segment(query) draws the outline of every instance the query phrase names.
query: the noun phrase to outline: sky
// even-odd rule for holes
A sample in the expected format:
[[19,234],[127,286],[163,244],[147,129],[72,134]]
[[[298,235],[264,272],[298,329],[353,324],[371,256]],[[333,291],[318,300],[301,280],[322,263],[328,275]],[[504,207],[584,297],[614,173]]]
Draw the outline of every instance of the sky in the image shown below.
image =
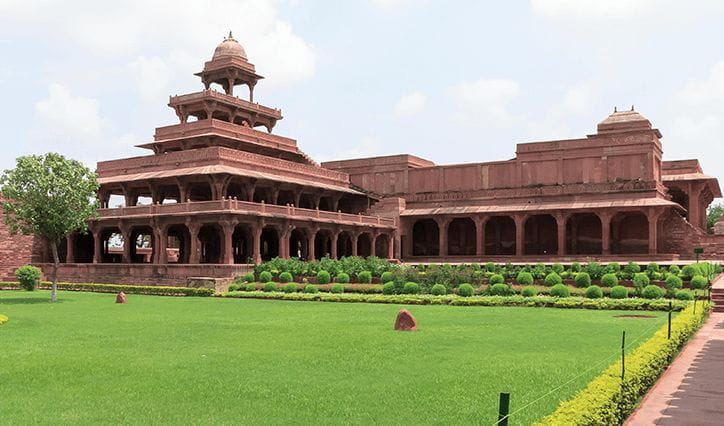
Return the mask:
[[724,178],[724,48],[724,2],[655,0],[513,0],[509,1],[421,0],[316,0],[114,1],[0,0],[0,70],[2,145],[0,169],[11,168],[19,155],[55,151],[82,161],[92,168],[100,160],[151,154],[133,146],[151,141],[156,127],[179,123],[172,109],[166,107],[169,95],[200,91],[203,85],[193,73],[198,72],[230,29],[264,78],[255,89],[256,102],[282,109],[284,117],[273,132],[296,139],[301,149],[318,161],[404,153],[413,154],[443,164],[504,160],[515,157],[515,143],[585,137],[616,107],[627,110],[632,105],[663,133],[664,160],[699,158],[706,173]]

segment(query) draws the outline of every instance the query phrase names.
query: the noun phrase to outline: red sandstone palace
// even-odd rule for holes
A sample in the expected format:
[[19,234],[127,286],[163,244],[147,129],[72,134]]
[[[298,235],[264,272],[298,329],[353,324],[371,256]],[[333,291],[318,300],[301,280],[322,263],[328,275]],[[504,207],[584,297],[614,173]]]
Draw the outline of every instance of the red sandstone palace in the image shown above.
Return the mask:
[[[271,133],[283,112],[254,102],[254,89],[261,78],[240,44],[229,35],[216,49],[199,74],[204,89],[198,92],[169,98],[180,123],[155,129],[154,141],[138,146],[153,151],[149,155],[97,163],[101,207],[87,234],[71,235],[61,256],[67,264],[61,270],[61,278],[69,280],[174,283],[194,276],[222,278],[237,275],[251,264],[277,256],[313,259],[325,256],[373,255],[406,261],[536,261],[629,258],[673,260],[692,256],[693,247],[705,247],[707,255],[716,257],[724,251],[724,236],[706,234],[706,208],[721,193],[717,179],[704,174],[697,160],[662,161],[661,133],[635,110],[615,112],[598,124],[596,133],[577,139],[517,144],[515,158],[506,161],[440,166],[412,154],[316,163],[299,149],[295,140]],[[248,100],[234,95],[236,86],[247,86]],[[42,256],[36,246],[34,261]]]

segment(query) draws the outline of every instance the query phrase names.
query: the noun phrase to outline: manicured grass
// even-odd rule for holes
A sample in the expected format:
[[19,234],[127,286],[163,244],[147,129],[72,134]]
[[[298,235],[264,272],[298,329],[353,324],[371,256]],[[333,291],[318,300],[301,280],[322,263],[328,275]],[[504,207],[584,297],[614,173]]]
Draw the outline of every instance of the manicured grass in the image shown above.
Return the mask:
[[553,411],[560,400],[568,398],[609,365],[620,350],[621,331],[626,329],[628,342],[641,342],[666,321],[664,312],[632,312],[656,316],[652,319],[615,318],[627,312],[503,307],[404,306],[418,318],[420,331],[404,333],[391,330],[399,305],[384,305],[199,298],[180,298],[128,295],[128,305],[116,305],[113,294],[60,292],[60,303],[50,305],[48,292],[0,291],[0,311],[11,319],[0,327],[0,409],[3,424],[52,423],[159,423],[186,424],[353,423],[360,424],[495,423],[498,397],[500,391],[511,391],[513,411],[581,373],[603,359],[614,356],[512,418],[510,424],[527,424]]

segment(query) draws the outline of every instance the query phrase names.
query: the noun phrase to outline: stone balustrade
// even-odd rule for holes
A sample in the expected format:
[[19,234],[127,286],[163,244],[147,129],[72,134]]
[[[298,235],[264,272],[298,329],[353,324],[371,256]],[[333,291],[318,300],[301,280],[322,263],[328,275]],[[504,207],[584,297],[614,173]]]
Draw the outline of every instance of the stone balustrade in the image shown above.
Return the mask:
[[198,100],[209,99],[214,99],[248,110],[256,111],[272,117],[276,119],[281,119],[282,115],[280,110],[264,106],[257,103],[250,102],[237,97],[225,94],[212,89],[209,89],[194,93],[174,96],[170,96],[169,100],[169,104],[172,105],[184,104]]

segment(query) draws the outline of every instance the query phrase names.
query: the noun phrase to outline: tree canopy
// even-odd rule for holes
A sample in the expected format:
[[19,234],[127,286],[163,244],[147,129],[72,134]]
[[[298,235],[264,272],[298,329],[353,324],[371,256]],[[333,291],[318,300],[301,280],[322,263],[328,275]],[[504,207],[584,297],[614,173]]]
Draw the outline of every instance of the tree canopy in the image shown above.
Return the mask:
[[723,214],[724,216],[724,204],[718,203],[719,204],[714,204],[710,206],[707,212],[707,229],[709,233],[713,232],[713,228],[716,223]]

